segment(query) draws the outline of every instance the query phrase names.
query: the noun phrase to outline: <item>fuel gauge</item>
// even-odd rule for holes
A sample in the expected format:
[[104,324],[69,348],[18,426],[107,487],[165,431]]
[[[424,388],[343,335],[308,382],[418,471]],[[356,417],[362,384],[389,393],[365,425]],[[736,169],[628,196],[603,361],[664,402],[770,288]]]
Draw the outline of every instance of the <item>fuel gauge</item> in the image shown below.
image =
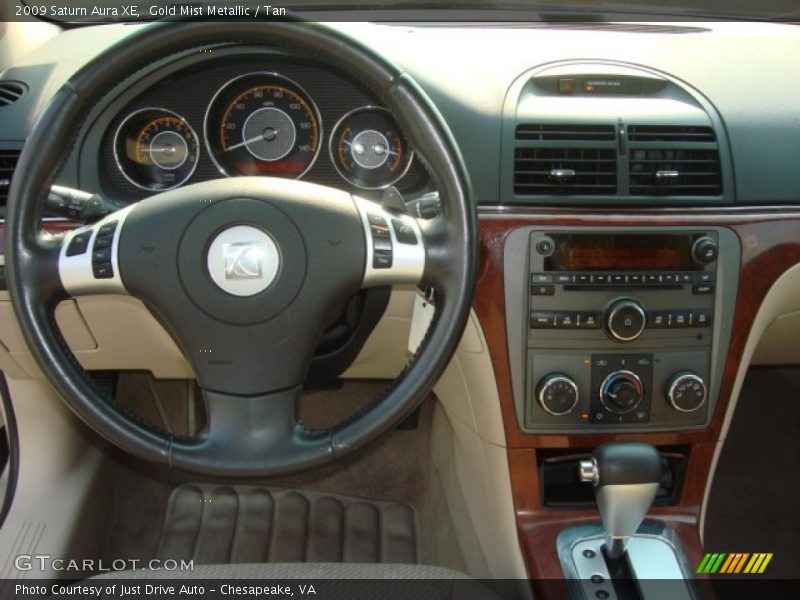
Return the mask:
[[185,119],[172,111],[160,108],[146,108],[130,114],[121,124],[117,131],[114,143],[114,155],[119,169],[129,182],[142,189],[150,191],[163,191],[179,186],[189,179],[197,166],[199,147],[197,135]]
[[389,110],[377,107],[362,107],[347,114],[336,125],[332,133],[330,143],[331,158],[337,170],[343,178],[353,185],[363,189],[379,189],[388,187],[398,181],[407,171],[414,157]]

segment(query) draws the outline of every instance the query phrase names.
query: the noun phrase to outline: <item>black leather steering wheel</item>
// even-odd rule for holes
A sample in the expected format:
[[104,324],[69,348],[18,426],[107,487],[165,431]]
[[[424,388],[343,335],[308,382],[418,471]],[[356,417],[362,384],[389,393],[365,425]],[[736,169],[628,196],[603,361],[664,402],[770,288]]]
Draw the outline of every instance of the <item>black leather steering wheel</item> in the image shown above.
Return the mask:
[[[313,467],[339,458],[366,444],[408,416],[426,396],[450,360],[461,336],[473,298],[478,256],[477,227],[467,175],[459,151],[445,123],[427,97],[408,75],[354,40],[324,25],[286,21],[158,23],[141,29],[96,57],[57,92],[37,123],[22,152],[8,198],[5,252],[9,290],[20,327],[40,367],[71,409],[101,435],[123,449],[142,458],[209,475],[245,477],[275,475]],[[438,188],[442,202],[441,215],[427,222],[388,212],[382,206],[342,191],[300,181],[265,177],[220,178],[155,195],[62,237],[42,233],[40,221],[45,196],[91,107],[124,78],[169,54],[190,48],[231,42],[266,45],[317,57],[346,70],[377,94],[394,114]],[[180,439],[146,425],[116,407],[94,387],[62,338],[54,319],[55,306],[68,296],[115,292],[139,297],[172,336],[193,367],[206,405],[208,427],[196,438]],[[327,314],[364,286],[411,282],[435,289],[436,314],[416,357],[385,394],[360,414],[328,431],[309,431],[297,420],[297,404],[304,379]],[[375,261],[375,244],[389,237],[394,252],[391,266]]]

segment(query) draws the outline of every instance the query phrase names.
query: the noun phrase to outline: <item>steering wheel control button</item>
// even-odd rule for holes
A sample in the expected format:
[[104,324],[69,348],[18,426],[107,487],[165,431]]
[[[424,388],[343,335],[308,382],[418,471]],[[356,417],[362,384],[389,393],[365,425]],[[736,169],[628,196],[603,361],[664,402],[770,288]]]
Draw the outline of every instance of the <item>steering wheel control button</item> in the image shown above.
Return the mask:
[[665,394],[673,408],[681,412],[687,413],[697,410],[703,406],[707,396],[707,388],[703,379],[694,373],[687,371],[682,371],[673,375],[668,382],[666,387]]
[[629,342],[638,338],[644,331],[647,319],[645,311],[639,303],[633,300],[620,300],[613,303],[609,308],[607,312],[606,323],[607,332],[611,338],[621,342]]
[[386,219],[378,215],[368,213],[367,216],[371,232],[373,256],[372,266],[376,269],[391,269],[393,262],[393,246],[390,231]]
[[110,263],[98,263],[92,265],[92,269],[93,275],[96,279],[110,279],[114,277],[113,268]]
[[554,416],[560,416],[568,414],[574,409],[578,402],[579,396],[579,392],[577,384],[567,375],[560,373],[553,373],[544,377],[539,383],[537,387],[537,398],[542,408],[548,413]]
[[216,236],[210,245],[207,254],[208,273],[216,285],[229,294],[242,297],[255,295],[267,289],[277,276],[281,262],[279,250],[272,237],[261,229],[248,225],[235,225],[224,230]]
[[398,219],[392,219],[391,223],[394,230],[397,241],[402,244],[416,245],[418,242],[415,232],[411,226]]
[[87,250],[89,242],[91,238],[91,231],[86,231],[75,234],[69,244],[66,251],[66,256],[74,256],[84,254]]
[[111,221],[100,226],[98,230],[98,237],[107,236],[113,236],[116,230],[118,223],[117,221]]

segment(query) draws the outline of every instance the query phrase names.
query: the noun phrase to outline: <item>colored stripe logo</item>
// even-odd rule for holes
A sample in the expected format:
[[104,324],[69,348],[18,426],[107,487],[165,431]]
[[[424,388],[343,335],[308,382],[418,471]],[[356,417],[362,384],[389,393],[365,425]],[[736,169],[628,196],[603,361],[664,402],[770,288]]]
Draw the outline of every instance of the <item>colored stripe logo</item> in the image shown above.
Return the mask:
[[696,572],[700,574],[759,574],[764,573],[767,566],[773,557],[773,553],[706,553]]

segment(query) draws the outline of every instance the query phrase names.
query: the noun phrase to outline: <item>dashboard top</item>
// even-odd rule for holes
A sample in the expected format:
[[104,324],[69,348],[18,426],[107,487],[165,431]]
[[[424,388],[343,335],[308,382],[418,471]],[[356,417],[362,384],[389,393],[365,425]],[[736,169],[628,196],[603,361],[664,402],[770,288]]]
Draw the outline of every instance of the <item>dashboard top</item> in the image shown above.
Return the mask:
[[[800,30],[796,26],[758,23],[704,23],[694,26],[666,27],[662,24],[581,25],[536,28],[497,24],[488,28],[455,23],[417,24],[332,23],[406,69],[432,98],[453,131],[463,153],[479,203],[504,204],[503,188],[505,173],[502,158],[508,121],[517,117],[509,112],[507,102],[512,85],[541,67],[563,63],[599,63],[643,68],[685,87],[716,116],[721,150],[730,155],[732,191],[730,199],[738,204],[788,204],[800,201],[800,102],[800,82],[795,75],[800,69]],[[47,100],[71,74],[103,48],[125,37],[136,25],[102,25],[66,31],[3,72],[2,79],[26,81],[31,91],[21,100],[0,110],[0,147],[10,148],[24,140]]]

